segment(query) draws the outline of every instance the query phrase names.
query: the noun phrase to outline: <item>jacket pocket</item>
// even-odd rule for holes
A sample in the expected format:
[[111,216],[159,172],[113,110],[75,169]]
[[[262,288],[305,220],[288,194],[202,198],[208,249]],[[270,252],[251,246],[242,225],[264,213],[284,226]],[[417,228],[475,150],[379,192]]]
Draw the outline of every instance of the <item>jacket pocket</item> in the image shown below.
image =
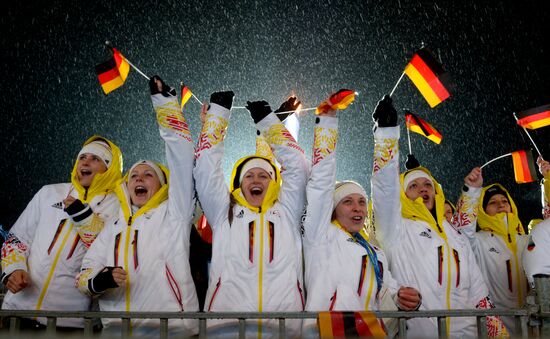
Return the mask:
[[184,311],[183,304],[182,291],[178,283],[167,265],[165,265],[165,267],[166,277],[170,288],[179,306],[181,311]]

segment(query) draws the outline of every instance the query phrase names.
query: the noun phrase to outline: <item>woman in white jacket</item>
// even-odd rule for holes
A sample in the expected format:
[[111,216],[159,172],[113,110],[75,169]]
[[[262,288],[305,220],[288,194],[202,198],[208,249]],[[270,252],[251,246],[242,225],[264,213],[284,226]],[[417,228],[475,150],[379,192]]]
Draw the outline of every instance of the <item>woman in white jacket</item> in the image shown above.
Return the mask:
[[[522,258],[527,244],[528,238],[519,217],[517,208],[508,191],[501,184],[494,184],[481,188],[483,180],[480,169],[475,168],[472,174],[478,177],[477,184],[465,186],[469,194],[463,193],[457,205],[458,212],[457,223],[460,228],[468,237],[495,307],[507,309],[522,308],[525,302],[528,286],[522,263]],[[519,335],[520,331],[516,332],[515,319],[511,317],[501,317],[510,334]]]
[[[306,311],[329,311],[396,310],[394,299],[401,310],[413,310],[419,307],[421,299],[417,289],[401,287],[398,292],[397,282],[392,278],[384,252],[379,248],[370,244],[364,230],[368,204],[366,192],[359,184],[351,181],[338,182],[334,185],[336,173],[336,145],[338,137],[338,119],[334,111],[320,112],[316,121],[311,175],[306,188],[308,205],[304,226],[304,244],[306,285],[308,293],[306,307]],[[315,322],[305,320],[304,333],[315,331]]]
[[[305,197],[305,187],[308,174],[308,165],[302,150],[265,101],[249,102],[247,106],[260,133],[264,135],[284,171],[280,171],[269,159],[259,156],[244,157],[236,163],[232,172],[230,190],[226,185],[221,165],[223,154],[223,143],[232,105],[233,92],[220,92],[212,94],[196,155],[196,165],[194,173],[199,200],[213,232],[213,249],[210,273],[210,281],[205,303],[205,311],[238,311],[242,312],[301,311],[305,308],[302,281],[302,255],[300,223]],[[246,322],[246,332],[254,336],[278,335],[278,321],[251,320]],[[208,335],[235,335],[238,331],[238,322],[234,320],[208,320]],[[300,336],[301,320],[286,321],[287,336]]]
[[[193,146],[187,124],[180,110],[175,93],[156,76],[151,79],[151,93],[161,136],[165,142],[167,163],[173,175],[163,166],[149,161],[140,161],[133,165],[116,190],[121,206],[117,220],[108,225],[91,247],[82,263],[82,271],[77,278],[77,285],[81,292],[90,295],[99,295],[99,306],[102,311],[122,311],[193,312],[198,311],[198,302],[189,266],[189,240],[194,208],[194,194],[192,173],[193,161]],[[143,336],[159,336],[160,319],[136,319],[131,322],[131,334]],[[186,319],[168,320],[169,333],[174,335],[189,336],[197,333],[197,320]],[[112,334],[120,333],[121,319],[103,319],[105,329]]]
[[[122,176],[122,156],[118,147],[110,141],[100,136],[93,136],[85,142],[75,162],[71,176],[71,183],[62,183],[43,186],[35,195],[11,229],[8,237],[2,247],[2,281],[8,289],[2,304],[2,309],[19,310],[85,311],[90,309],[91,299],[79,293],[74,287],[74,276],[79,272],[82,260],[88,248],[105,224],[115,217],[120,205],[114,191],[116,183]],[[85,320],[73,318],[60,318],[57,322],[58,329],[75,328],[83,328]],[[40,318],[36,320],[22,319],[21,328],[38,329],[45,328],[46,318]]]
[[[421,310],[461,309],[490,308],[488,290],[467,239],[444,218],[444,195],[440,186],[428,170],[422,167],[414,168],[400,175],[398,166],[399,154],[398,148],[399,132],[397,125],[397,113],[392,104],[391,98],[387,95],[378,104],[373,115],[376,124],[374,134],[374,160],[371,189],[376,230],[378,238],[388,257],[391,273],[399,283],[417,288],[422,295]],[[446,319],[447,337],[473,337],[477,334],[475,318],[459,317]],[[420,338],[437,337],[437,323],[435,318],[415,318],[407,321],[408,327],[407,336]],[[499,318],[488,317],[486,323],[491,336],[500,334],[505,330]]]

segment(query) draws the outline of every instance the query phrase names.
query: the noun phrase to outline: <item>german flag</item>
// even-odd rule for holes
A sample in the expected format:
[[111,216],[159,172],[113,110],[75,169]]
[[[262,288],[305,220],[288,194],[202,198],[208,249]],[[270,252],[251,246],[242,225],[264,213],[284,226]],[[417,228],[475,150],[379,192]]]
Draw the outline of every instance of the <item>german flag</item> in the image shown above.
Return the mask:
[[405,114],[406,120],[406,126],[409,130],[424,136],[435,143],[439,145],[442,139],[442,135],[431,125],[419,117],[412,113],[407,110]]
[[543,127],[550,125],[550,105],[546,105],[538,107],[529,109],[525,111],[518,113],[518,118],[517,122],[520,126],[531,129],[535,129]]
[[513,165],[515,177],[516,182],[520,184],[525,183],[529,183],[537,180],[537,176],[534,164],[533,156],[531,151],[520,150],[511,153],[513,160]]
[[108,60],[100,64],[95,66],[96,72],[98,76],[99,81],[105,94],[107,94],[119,87],[123,85],[128,75],[130,68],[129,64],[119,51],[112,47],[113,56]]
[[343,338],[347,337],[352,338],[364,337],[385,338],[386,334],[380,322],[372,312],[364,311],[360,312],[319,312],[319,329],[321,338]]
[[448,74],[443,68],[442,66],[426,48],[423,48],[416,52],[407,66],[404,71],[421,93],[432,108],[451,96],[448,90],[450,81]]
[[188,102],[192,95],[192,93],[188,87],[184,85],[183,81],[181,84],[181,110],[183,110],[183,108],[187,102]]
[[337,110],[342,110],[346,108],[354,101],[356,93],[354,91],[347,89],[341,89],[337,92],[332,94],[328,99],[324,101],[318,106],[316,110],[316,114],[319,114],[321,112],[325,112],[330,109]]

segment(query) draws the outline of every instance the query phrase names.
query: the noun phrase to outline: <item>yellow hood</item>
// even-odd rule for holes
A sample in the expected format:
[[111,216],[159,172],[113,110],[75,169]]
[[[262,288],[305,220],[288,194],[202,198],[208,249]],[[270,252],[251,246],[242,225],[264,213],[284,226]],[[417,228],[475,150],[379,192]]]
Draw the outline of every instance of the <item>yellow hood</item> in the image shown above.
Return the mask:
[[[251,155],[239,159],[234,166],[231,177],[230,190],[233,197],[237,202],[255,212],[265,211],[272,206],[278,198],[278,196],[282,180],[280,172],[277,166],[267,157],[256,155]],[[266,160],[274,168],[275,178],[269,184],[266,194],[262,203],[261,209],[250,205],[246,200],[241,190],[239,180],[240,174],[243,167],[248,160],[254,159],[255,158]]]
[[[431,229],[438,233],[443,239],[446,239],[446,235],[442,226],[443,220],[445,220],[444,213],[445,196],[439,184],[428,170],[423,167],[418,167],[400,174],[400,184],[401,188],[400,193],[400,198],[402,206],[402,216],[405,218],[415,220],[421,220],[426,222],[430,225]],[[435,194],[435,209],[437,220],[435,220],[431,212],[425,206],[421,197],[420,197],[413,201],[406,196],[403,186],[404,182],[404,178],[411,170],[421,170],[428,174],[434,184]]]
[[[477,222],[480,229],[491,232],[503,238],[504,242],[509,246],[513,246],[515,249],[516,237],[518,235],[526,234],[525,233],[523,226],[520,220],[519,220],[517,208],[509,193],[502,185],[496,183],[483,188],[479,201],[478,215]],[[483,202],[486,191],[490,188],[496,186],[497,186],[505,192],[511,207],[511,213],[499,213],[493,216],[489,216],[485,211],[483,207]]]
[[119,148],[114,143],[107,139],[98,135],[94,135],[84,142],[83,146],[84,146],[96,140],[101,140],[107,142],[111,149],[113,155],[111,164],[106,172],[95,175],[90,186],[87,191],[79,182],[77,176],[77,167],[78,159],[75,161],[71,175],[71,181],[73,186],[78,193],[78,199],[84,202],[88,202],[97,195],[109,193],[114,190],[117,183],[122,177],[122,169],[123,165],[122,154]]
[[115,192],[120,202],[126,222],[129,224],[130,216],[134,219],[148,211],[159,206],[164,201],[168,199],[168,191],[170,179],[170,174],[168,169],[160,163],[155,163],[163,172],[166,178],[166,184],[162,185],[160,189],[151,197],[149,201],[133,214],[132,213],[131,203],[129,193],[127,187],[129,173],[126,173],[124,177],[120,179],[116,187]]

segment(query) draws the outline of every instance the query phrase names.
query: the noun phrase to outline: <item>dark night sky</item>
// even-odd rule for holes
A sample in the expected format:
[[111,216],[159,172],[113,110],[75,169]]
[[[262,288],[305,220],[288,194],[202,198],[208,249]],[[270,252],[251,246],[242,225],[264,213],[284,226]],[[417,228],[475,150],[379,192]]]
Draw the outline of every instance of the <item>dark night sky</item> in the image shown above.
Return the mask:
[[[153,1],[15,1],[2,5],[0,45],[2,74],[0,142],[2,149],[0,165],[0,224],[10,227],[38,189],[45,184],[68,181],[74,159],[85,139],[94,134],[104,135],[118,144],[124,153],[125,169],[142,157],[164,162],[163,146],[159,136],[149,98],[147,81],[132,70],[125,85],[108,96],[103,96],[93,66],[110,56],[102,44],[108,39],[131,61],[149,75],[158,74],[171,85],[184,81],[200,99],[207,99],[212,91],[232,89],[237,94],[235,105],[242,106],[246,100],[268,100],[275,109],[291,93],[297,94],[307,108],[314,106],[338,88],[351,88],[361,93],[353,106],[340,114],[340,139],[338,149],[338,179],[357,179],[369,192],[372,161],[372,112],[378,99],[391,90],[415,50],[424,42],[441,61],[456,84],[452,97],[434,109],[430,108],[406,77],[394,94],[394,103],[398,109],[408,108],[427,120],[443,134],[443,144],[437,145],[415,134],[411,135],[414,154],[440,181],[448,197],[457,200],[464,177],[471,168],[499,155],[531,146],[513,118],[512,112],[550,103],[550,46],[546,26],[550,12],[544,1],[494,2],[443,1],[415,3],[404,1],[211,1]],[[525,223],[540,215],[540,191],[537,183],[518,185],[514,183],[511,157],[488,166],[484,172],[486,183],[500,182],[509,188],[520,209],[520,216]],[[255,130],[246,110],[235,110],[230,123],[224,164],[227,174],[236,159],[253,152]],[[313,134],[313,115],[301,117],[299,141],[310,157]],[[532,133],[543,154],[550,159],[550,126]],[[187,116],[195,139],[199,132],[198,103],[189,101]],[[403,157],[407,150],[404,122],[401,115]]]

